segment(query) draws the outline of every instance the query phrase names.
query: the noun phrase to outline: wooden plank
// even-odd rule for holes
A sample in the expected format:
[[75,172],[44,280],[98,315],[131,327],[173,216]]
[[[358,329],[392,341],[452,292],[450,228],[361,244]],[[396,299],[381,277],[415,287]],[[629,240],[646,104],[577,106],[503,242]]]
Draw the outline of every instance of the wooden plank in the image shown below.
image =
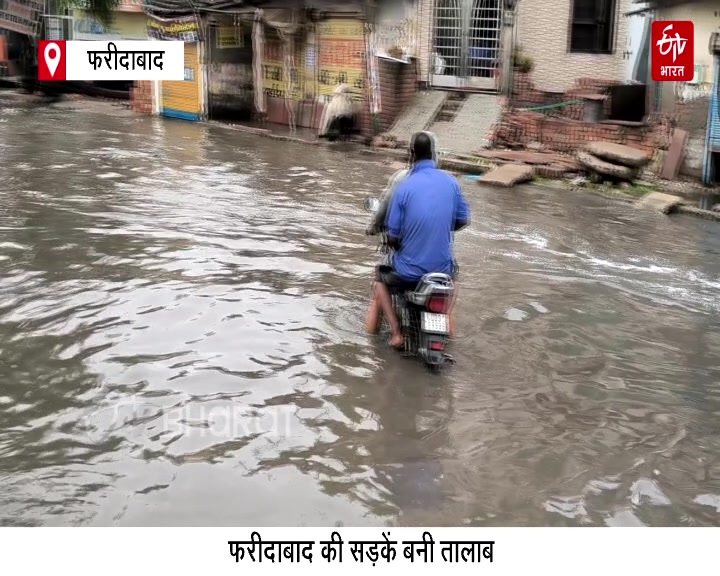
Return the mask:
[[679,171],[683,161],[685,148],[688,138],[688,133],[684,130],[675,128],[673,132],[670,148],[666,154],[661,177],[668,180],[674,180],[678,177]]

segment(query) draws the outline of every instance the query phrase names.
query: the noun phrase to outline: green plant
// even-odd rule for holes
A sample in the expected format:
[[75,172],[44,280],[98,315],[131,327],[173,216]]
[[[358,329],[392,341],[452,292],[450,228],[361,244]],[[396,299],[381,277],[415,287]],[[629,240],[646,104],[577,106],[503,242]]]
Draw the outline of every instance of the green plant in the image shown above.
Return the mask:
[[59,0],[59,4],[64,7],[81,9],[98,20],[104,25],[108,25],[112,23],[114,14],[114,10],[118,7],[120,0]]
[[633,185],[621,190],[626,194],[637,197],[641,197],[654,191],[654,189],[646,186],[640,185]]
[[604,182],[600,183],[594,183],[586,180],[580,187],[607,195],[614,196],[641,198],[647,194],[655,191],[653,188],[641,185],[626,184],[621,187],[614,186],[613,184]]
[[534,67],[534,62],[532,58],[524,53],[520,48],[516,48],[513,53],[513,67],[518,71],[522,73],[528,73],[532,71]]

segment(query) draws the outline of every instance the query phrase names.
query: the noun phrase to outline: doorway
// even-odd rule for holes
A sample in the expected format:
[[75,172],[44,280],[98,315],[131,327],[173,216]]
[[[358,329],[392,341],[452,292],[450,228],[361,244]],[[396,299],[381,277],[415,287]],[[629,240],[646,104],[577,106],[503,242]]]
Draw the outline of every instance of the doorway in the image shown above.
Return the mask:
[[501,58],[501,37],[503,21],[503,0],[437,0],[435,5],[433,50],[432,61],[432,85],[436,87],[487,90],[497,90],[495,77]]

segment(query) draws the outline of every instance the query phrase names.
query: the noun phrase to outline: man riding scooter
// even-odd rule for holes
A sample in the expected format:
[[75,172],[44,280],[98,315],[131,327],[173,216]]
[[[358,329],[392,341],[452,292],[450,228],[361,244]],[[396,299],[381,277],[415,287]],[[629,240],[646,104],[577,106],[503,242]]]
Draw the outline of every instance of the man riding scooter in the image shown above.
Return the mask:
[[[435,137],[427,132],[418,132],[413,136],[410,149],[412,167],[406,175],[394,175],[398,181],[396,187],[388,191],[387,212],[385,223],[388,245],[394,252],[390,261],[376,267],[373,297],[368,313],[367,332],[374,334],[378,332],[383,314],[389,323],[391,335],[389,343],[393,348],[402,348],[404,343],[401,327],[392,305],[391,289],[412,290],[426,273],[445,273],[454,277],[457,270],[453,253],[453,233],[465,227],[470,223],[470,211],[459,184],[453,176],[437,167]],[[378,214],[383,212],[382,205]]]

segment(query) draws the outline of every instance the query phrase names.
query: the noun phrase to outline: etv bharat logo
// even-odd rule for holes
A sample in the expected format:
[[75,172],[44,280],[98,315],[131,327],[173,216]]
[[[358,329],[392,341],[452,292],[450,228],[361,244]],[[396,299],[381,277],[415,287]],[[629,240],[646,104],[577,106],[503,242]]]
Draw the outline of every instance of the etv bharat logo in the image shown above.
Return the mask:
[[654,81],[666,81],[687,82],[692,81],[694,74],[694,49],[693,45],[694,31],[694,25],[692,21],[655,21],[652,25],[652,77]]
[[672,49],[672,62],[675,63],[678,57],[684,53],[688,40],[687,38],[682,38],[678,32],[675,32],[675,37],[668,36],[668,32],[673,30],[674,24],[671,23],[663,29],[663,37],[656,42],[659,51],[662,56],[668,56],[668,55]]

